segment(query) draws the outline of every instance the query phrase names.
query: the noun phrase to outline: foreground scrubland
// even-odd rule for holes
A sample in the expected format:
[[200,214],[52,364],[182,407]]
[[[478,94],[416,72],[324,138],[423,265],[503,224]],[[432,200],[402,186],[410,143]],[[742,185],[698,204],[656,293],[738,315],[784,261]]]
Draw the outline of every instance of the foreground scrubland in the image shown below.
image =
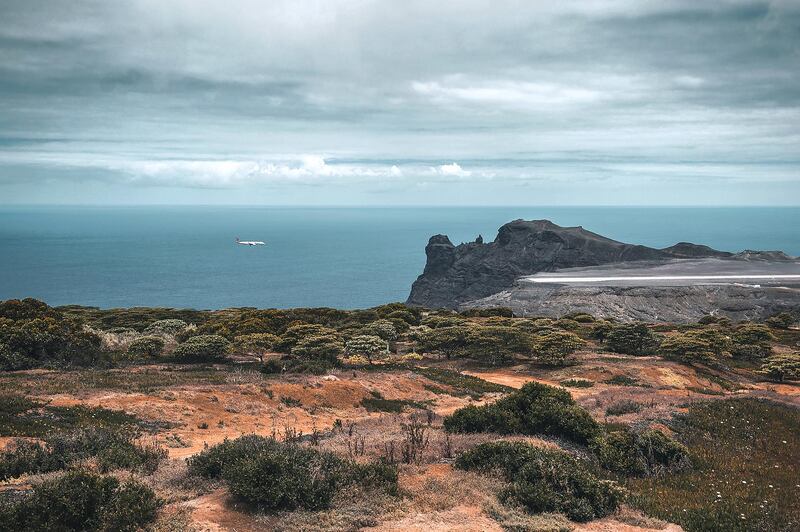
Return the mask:
[[197,311],[165,309],[52,308],[34,300],[0,302],[0,530],[274,530],[677,530],[797,530],[800,526],[800,409],[800,334],[793,314],[779,314],[763,323],[736,323],[710,316],[693,325],[611,323],[581,313],[557,319],[514,318],[506,308],[467,313],[421,310],[396,304],[360,311],[326,309]]

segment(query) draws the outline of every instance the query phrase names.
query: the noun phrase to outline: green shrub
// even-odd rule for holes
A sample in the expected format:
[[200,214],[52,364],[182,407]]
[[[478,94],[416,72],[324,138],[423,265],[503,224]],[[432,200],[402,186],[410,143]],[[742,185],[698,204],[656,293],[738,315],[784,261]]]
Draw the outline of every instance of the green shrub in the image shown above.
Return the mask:
[[755,359],[759,359],[768,356],[772,352],[771,343],[776,339],[767,326],[759,324],[744,324],[739,326],[733,331],[731,352],[736,358]]
[[375,359],[387,356],[389,352],[387,341],[378,336],[362,335],[354,337],[347,341],[345,348],[345,353],[349,356],[364,356],[370,364]]
[[643,323],[635,323],[615,326],[605,336],[605,344],[608,350],[618,353],[639,356],[653,354],[660,343],[656,335]]
[[188,325],[186,322],[180,319],[163,319],[161,320],[157,320],[146,327],[143,332],[148,335],[162,335],[175,336],[187,329]]
[[136,469],[151,474],[166,456],[166,451],[156,447],[138,445],[135,441],[138,432],[129,428],[110,429],[106,428],[90,427],[68,432],[59,432],[47,435],[42,442],[31,442],[24,440],[15,440],[14,444],[0,454],[0,480],[17,477],[22,474],[43,473],[65,469],[76,461],[94,457],[98,462],[99,469],[104,472],[116,469]]
[[543,365],[550,366],[563,366],[569,363],[568,356],[586,345],[586,342],[573,333],[562,331],[550,331],[542,334],[534,335],[532,340],[533,352],[537,362]]
[[[432,329],[421,333],[419,338],[418,347],[419,351],[425,353],[432,353],[437,352],[443,354],[449,359],[453,357],[463,356],[466,347],[469,341],[468,339],[470,330],[470,326],[458,325],[445,325],[437,326],[433,323]],[[426,323],[428,319],[422,323]]]
[[585,324],[588,323],[593,323],[597,321],[595,317],[588,313],[584,312],[573,312],[562,317],[565,319],[570,319],[576,322]]
[[129,345],[127,351],[128,355],[134,358],[151,358],[159,356],[163,351],[165,344],[164,340],[162,338],[155,336],[145,336],[132,341]]
[[253,333],[249,334],[241,335],[235,337],[233,348],[238,353],[256,356],[263,361],[264,355],[272,351],[275,345],[279,344],[280,340],[278,336],[268,333]]
[[390,320],[400,320],[404,321],[407,325],[411,326],[418,325],[420,321],[418,316],[413,313],[407,309],[400,309],[387,314],[386,318]]
[[765,323],[770,327],[778,329],[789,329],[797,320],[793,315],[788,312],[782,312],[774,315],[766,319]]
[[426,326],[432,329],[436,329],[448,327],[458,327],[466,324],[467,320],[463,317],[459,315],[454,314],[452,315],[432,315],[427,317],[421,321],[421,325]]
[[621,400],[609,405],[606,409],[606,415],[622,415],[632,413],[639,413],[642,409],[642,405],[636,401],[628,400]]
[[455,464],[459,469],[489,473],[498,472],[511,484],[500,492],[499,497],[504,502],[521,506],[530,513],[561,512],[574,521],[587,521],[603,517],[615,511],[623,499],[624,491],[613,482],[599,479],[589,468],[563,451],[536,447],[526,443],[500,441],[481,444],[459,456]]
[[296,356],[307,359],[323,360],[332,363],[336,363],[339,356],[343,354],[344,350],[344,346],[338,334],[320,334],[302,338],[292,349],[291,353]]
[[231,344],[226,338],[218,335],[201,335],[191,337],[181,344],[180,343],[172,353],[172,355],[177,361],[190,363],[205,362],[218,362],[226,360]]
[[561,386],[576,388],[587,388],[595,386],[595,382],[587,379],[579,379],[573,378],[560,381]]
[[281,443],[269,438],[252,435],[229,440],[208,449],[189,459],[188,464],[190,473],[207,478],[222,478],[227,484],[232,495],[258,508],[266,510],[291,510],[301,508],[309,510],[327,509],[337,491],[355,483],[383,489],[390,493],[397,493],[397,473],[392,467],[374,465],[360,465],[340,458],[332,453],[319,451],[295,444]]
[[666,359],[684,363],[709,363],[721,358],[731,347],[731,340],[714,329],[696,329],[682,333],[678,333],[665,338],[658,351]]
[[759,370],[759,372],[771,380],[778,382],[783,382],[789,380],[800,380],[800,354],[796,353],[787,353],[770,356],[766,359]]
[[388,342],[396,340],[398,336],[397,330],[394,324],[390,321],[386,319],[380,319],[366,325],[359,331],[359,335],[368,336],[376,336]]
[[600,342],[604,342],[608,334],[614,329],[614,325],[610,322],[606,321],[601,321],[593,324],[589,332],[589,337],[596,340]]
[[492,317],[513,318],[514,314],[512,309],[507,307],[492,307],[488,308],[473,308],[462,311],[461,315],[468,317]]
[[467,433],[484,432],[494,432],[502,434],[544,434],[562,437],[583,444],[587,443],[599,433],[600,427],[585,410],[575,403],[567,391],[539,383],[532,382],[525,384],[522,388],[491,404],[480,406],[468,406],[457,410],[444,420],[444,428],[449,432]]
[[161,502],[150,488],[132,479],[122,483],[114,477],[102,476],[82,471],[73,471],[56,478],[47,480],[35,486],[18,500],[7,500],[0,503],[0,519],[5,530],[24,531],[75,531],[92,530],[109,532],[141,530],[154,520]]
[[286,353],[291,353],[293,348],[302,340],[308,337],[321,336],[338,336],[338,334],[334,329],[317,324],[303,323],[299,323],[288,327],[280,337],[280,339],[273,347],[277,352]]
[[265,362],[261,368],[261,372],[268,374],[291,373],[321,375],[329,372],[332,368],[336,367],[336,364],[324,359],[304,359],[296,357],[286,356],[279,360],[275,359],[270,359]]
[[628,429],[622,429],[599,436],[591,443],[590,448],[597,458],[601,466],[613,472],[629,476],[642,476],[659,474],[687,469],[690,464],[688,449],[660,431],[654,430],[635,432]]

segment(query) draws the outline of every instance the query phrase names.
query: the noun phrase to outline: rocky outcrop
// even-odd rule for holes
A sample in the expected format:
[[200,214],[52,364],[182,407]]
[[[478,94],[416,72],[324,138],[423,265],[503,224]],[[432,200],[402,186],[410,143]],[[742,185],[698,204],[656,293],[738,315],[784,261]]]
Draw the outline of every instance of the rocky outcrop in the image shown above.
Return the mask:
[[748,320],[760,320],[783,311],[797,312],[800,307],[800,285],[782,286],[727,284],[710,284],[686,286],[574,286],[553,284],[549,285],[518,282],[511,288],[482,299],[465,303],[461,308],[510,307],[516,316],[560,317],[573,312],[585,312],[597,317],[625,321],[692,323],[706,315],[725,316],[735,321]]
[[526,221],[516,220],[501,226],[494,241],[484,244],[482,237],[474,242],[454,246],[446,235],[437,235],[431,238],[426,248],[427,261],[424,271],[413,284],[408,304],[436,308],[441,307],[456,308],[462,303],[483,298],[510,288],[519,277],[536,273],[574,267],[593,266],[612,263],[649,260],[663,260],[677,258],[726,257],[732,254],[684,242],[663,250],[619,242],[588,231],[580,227],[561,227],[547,220]]

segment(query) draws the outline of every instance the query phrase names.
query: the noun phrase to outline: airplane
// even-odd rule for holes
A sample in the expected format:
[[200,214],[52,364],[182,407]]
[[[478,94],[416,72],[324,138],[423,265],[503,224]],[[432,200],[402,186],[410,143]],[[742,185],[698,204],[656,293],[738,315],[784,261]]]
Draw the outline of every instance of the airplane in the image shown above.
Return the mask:
[[241,245],[254,246],[265,245],[265,242],[261,241],[242,241],[237,237],[236,239],[236,243]]

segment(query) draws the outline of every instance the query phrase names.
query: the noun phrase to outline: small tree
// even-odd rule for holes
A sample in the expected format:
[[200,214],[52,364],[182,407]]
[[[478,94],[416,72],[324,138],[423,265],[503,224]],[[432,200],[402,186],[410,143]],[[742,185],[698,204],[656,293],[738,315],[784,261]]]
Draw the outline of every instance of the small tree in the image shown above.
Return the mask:
[[781,354],[774,355],[767,358],[762,365],[759,372],[771,380],[778,382],[783,382],[787,380],[800,380],[800,354],[796,353]]
[[234,348],[236,352],[257,356],[262,363],[265,354],[271,352],[273,348],[280,340],[278,336],[267,333],[253,333],[251,334],[241,335],[236,337],[234,343]]
[[431,330],[421,332],[418,348],[421,352],[426,353],[437,352],[445,355],[447,359],[463,354],[463,349],[467,345],[470,329],[468,326],[457,325],[431,329]]
[[605,345],[610,351],[623,354],[635,355],[639,356],[653,354],[660,343],[657,336],[643,323],[633,323],[614,327],[606,336],[605,341]]
[[129,344],[127,352],[130,357],[137,358],[151,358],[159,356],[163,351],[165,344],[164,340],[157,336],[144,336],[133,341]]
[[184,362],[215,362],[225,360],[230,349],[231,344],[228,340],[221,336],[217,335],[200,335],[191,337],[183,343],[178,345],[172,354],[177,360]]
[[189,326],[185,321],[178,319],[165,319],[163,320],[159,320],[154,322],[144,329],[144,333],[150,335],[165,335],[174,336],[182,332]]
[[714,330],[693,330],[683,334],[678,334],[668,337],[660,344],[660,354],[667,359],[689,364],[697,362],[704,363],[711,362],[724,355],[729,348],[731,343],[727,337]]
[[544,365],[551,366],[563,366],[567,364],[567,357],[582,347],[587,343],[573,333],[562,331],[551,331],[533,337],[533,352],[538,362]]
[[321,335],[337,335],[336,330],[316,324],[301,323],[288,327],[285,332],[281,335],[280,340],[272,347],[277,351],[283,353],[291,353],[294,347],[302,340],[306,338]]
[[517,328],[502,326],[487,326],[485,327],[474,327],[469,330],[467,344],[463,347],[464,355],[481,362],[488,362],[492,365],[500,365],[510,360],[515,354],[530,355],[532,347],[531,335]]
[[373,359],[388,355],[388,343],[383,339],[377,336],[367,335],[360,335],[354,337],[347,341],[345,351],[348,356],[365,356],[371,365]]
[[302,338],[291,350],[291,354],[303,358],[322,360],[329,362],[336,362],[338,358],[344,351],[344,346],[338,334],[319,334]]
[[732,335],[732,343],[731,351],[734,356],[742,358],[756,359],[765,357],[769,355],[771,351],[771,343],[775,338],[767,326],[759,324],[745,324],[736,328]]
[[380,319],[368,324],[360,330],[361,335],[377,336],[388,342],[396,340],[398,335],[396,327],[390,320],[384,319]]

